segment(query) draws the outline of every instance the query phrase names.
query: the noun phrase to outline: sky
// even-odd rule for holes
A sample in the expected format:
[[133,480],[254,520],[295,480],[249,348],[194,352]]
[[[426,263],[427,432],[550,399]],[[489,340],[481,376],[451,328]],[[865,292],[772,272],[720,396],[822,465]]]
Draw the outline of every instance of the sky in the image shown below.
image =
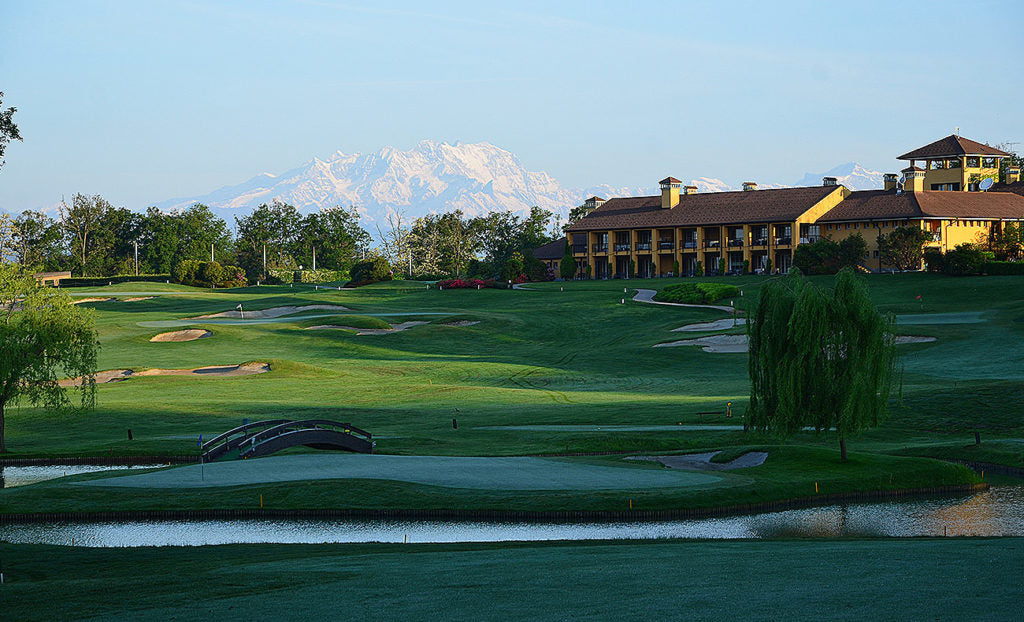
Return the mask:
[[13,105],[24,142],[9,144],[0,177],[0,209],[12,212],[50,206],[75,193],[100,194],[116,205],[137,209],[173,197],[196,195],[267,172],[278,173],[334,152],[372,152],[388,145],[408,150],[421,140],[489,142],[514,152],[529,170],[545,170],[566,186],[652,186],[665,175],[783,184],[852,160],[877,171],[899,170],[895,156],[952,133],[995,144],[1016,140],[1024,151],[1024,73],[1019,55],[1024,38],[1024,2],[642,2],[457,2],[209,1],[149,0],[142,2],[3,0],[0,4],[0,84],[4,109]]

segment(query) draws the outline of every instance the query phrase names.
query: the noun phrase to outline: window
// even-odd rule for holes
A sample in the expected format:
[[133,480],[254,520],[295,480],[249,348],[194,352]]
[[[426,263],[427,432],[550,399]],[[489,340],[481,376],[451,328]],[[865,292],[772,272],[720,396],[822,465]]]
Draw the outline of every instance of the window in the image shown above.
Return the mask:
[[951,169],[960,168],[961,166],[961,160],[958,158],[954,158],[947,161],[947,168]]
[[978,168],[980,164],[980,158],[976,156],[970,156],[966,158],[966,167],[971,168]]
[[998,166],[997,158],[993,157],[986,157],[982,159],[982,168],[997,168]]
[[930,166],[928,167],[932,170],[941,170],[945,168],[945,160],[934,160],[929,162]]
[[850,223],[845,223],[845,229],[849,229],[850,227]]
[[853,227],[854,229],[858,229],[859,227],[859,223],[853,223]]
[[873,252],[873,256],[875,259],[879,258],[879,252],[878,250],[874,250]]

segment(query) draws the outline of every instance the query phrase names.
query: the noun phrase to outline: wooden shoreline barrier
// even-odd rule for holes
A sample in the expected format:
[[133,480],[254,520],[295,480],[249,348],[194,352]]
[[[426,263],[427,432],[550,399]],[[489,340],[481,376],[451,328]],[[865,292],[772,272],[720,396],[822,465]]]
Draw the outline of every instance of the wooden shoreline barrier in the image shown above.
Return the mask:
[[832,504],[840,502],[886,500],[935,495],[967,494],[989,490],[987,482],[937,487],[882,490],[825,494],[757,503],[705,508],[689,508],[654,510],[593,511],[579,510],[545,511],[513,510],[407,509],[276,509],[258,508],[236,509],[158,510],[85,512],[12,513],[0,514],[0,524],[76,522],[182,520],[281,519],[410,519],[464,521],[504,521],[537,522],[565,521],[580,522],[649,521],[706,518],[787,510]]

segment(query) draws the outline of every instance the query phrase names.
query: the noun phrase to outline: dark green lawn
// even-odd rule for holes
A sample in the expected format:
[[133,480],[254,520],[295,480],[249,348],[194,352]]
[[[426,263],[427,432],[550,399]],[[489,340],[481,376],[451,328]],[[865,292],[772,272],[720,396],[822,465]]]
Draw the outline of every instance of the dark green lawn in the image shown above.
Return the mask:
[[[55,415],[28,407],[8,411],[7,432],[11,457],[85,455],[194,455],[199,434],[208,438],[249,418],[328,418],[348,421],[374,434],[382,453],[452,455],[516,455],[589,452],[674,452],[780,443],[738,430],[599,431],[499,430],[487,426],[741,424],[748,393],[746,354],[708,354],[697,348],[651,348],[654,344],[691,335],[670,331],[682,325],[726,317],[720,311],[642,304],[628,300],[636,287],[659,288],[678,279],[532,284],[533,291],[483,290],[436,291],[417,283],[395,282],[342,291],[294,287],[266,287],[212,292],[177,286],[130,283],[87,291],[178,291],[138,302],[113,301],[87,304],[96,310],[102,346],[100,368],[183,368],[268,360],[271,373],[237,378],[141,377],[99,387],[97,409],[81,415]],[[983,322],[900,325],[902,334],[937,336],[938,342],[900,346],[904,368],[901,405],[895,399],[888,422],[848,442],[875,474],[860,483],[874,487],[879,480],[918,481],[929,470],[937,485],[949,480],[932,462],[890,462],[886,454],[963,458],[1021,466],[1024,455],[1024,338],[1024,277],[955,278],[929,274],[865,276],[881,309],[903,315],[973,313]],[[359,315],[356,326],[419,319],[431,323],[394,334],[358,336],[348,331],[310,331],[303,328],[320,320],[299,314],[274,323],[249,325],[196,322],[214,333],[211,338],[185,343],[149,343],[151,336],[170,329],[139,326],[140,322],[176,320],[232,309],[241,302],[248,311],[284,305],[335,304],[350,308],[323,321],[343,323],[339,315]],[[833,476],[837,444],[833,435],[804,433],[789,440],[766,465],[742,473],[760,482],[756,494],[775,496]],[[732,301],[741,309],[753,301],[765,277],[728,277],[722,280],[741,286],[744,295]],[[812,449],[821,455],[776,477],[775,466]],[[20,505],[29,493],[0,492],[0,506]],[[479,321],[471,327],[445,326],[452,319]],[[727,401],[733,402],[733,419],[722,415]],[[850,467],[835,477],[847,487]],[[975,430],[982,431],[982,447],[974,447]],[[824,285],[831,277],[814,277]]]
[[82,618],[148,620],[189,619],[250,620],[354,618],[511,620],[540,619],[712,619],[1019,620],[1022,593],[1018,578],[1024,570],[1024,539],[914,539],[910,540],[863,540],[691,541],[418,545],[239,545],[187,548],[94,549],[0,544],[5,583],[1,588],[4,619],[23,621]]

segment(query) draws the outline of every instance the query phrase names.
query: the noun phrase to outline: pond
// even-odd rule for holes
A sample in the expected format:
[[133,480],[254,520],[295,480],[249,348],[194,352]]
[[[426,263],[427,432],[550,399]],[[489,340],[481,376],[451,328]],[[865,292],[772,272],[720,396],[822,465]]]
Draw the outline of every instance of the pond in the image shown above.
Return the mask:
[[1024,487],[998,487],[966,497],[944,497],[893,502],[851,503],[733,517],[652,522],[568,523],[402,521],[390,520],[248,520],[95,522],[0,525],[0,540],[12,543],[39,543],[96,547],[160,546],[180,545],[193,546],[238,543],[359,543],[364,542],[427,543],[568,540],[591,540],[686,538],[717,539],[761,539],[797,537],[1024,536]]

